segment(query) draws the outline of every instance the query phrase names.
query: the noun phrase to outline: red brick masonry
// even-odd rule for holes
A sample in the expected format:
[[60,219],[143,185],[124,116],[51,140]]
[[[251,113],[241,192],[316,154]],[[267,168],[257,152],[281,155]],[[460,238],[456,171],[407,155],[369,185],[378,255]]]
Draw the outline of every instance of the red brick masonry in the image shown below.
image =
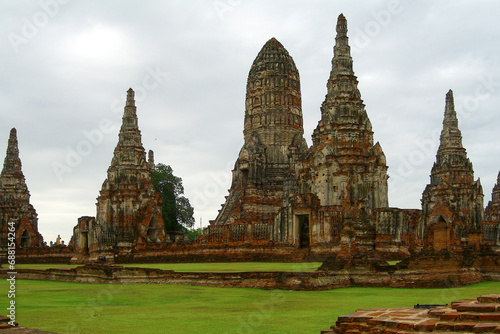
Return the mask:
[[335,325],[330,329],[321,331],[321,334],[336,333],[340,334],[383,333],[397,334],[430,332],[437,333],[500,333],[500,294],[490,294],[471,299],[466,299],[452,302],[450,306],[440,306],[430,309],[402,308],[386,309],[382,308],[370,309],[360,309],[353,313],[339,317]]

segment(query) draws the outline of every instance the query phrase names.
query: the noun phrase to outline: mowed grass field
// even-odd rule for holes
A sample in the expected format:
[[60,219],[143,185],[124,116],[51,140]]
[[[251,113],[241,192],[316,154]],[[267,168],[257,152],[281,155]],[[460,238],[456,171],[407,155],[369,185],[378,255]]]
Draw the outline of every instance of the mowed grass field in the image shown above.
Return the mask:
[[[278,271],[283,272],[287,271],[294,272],[306,272],[315,271],[321,264],[321,262],[293,263],[277,263],[255,262],[231,262],[227,263],[168,263],[132,264],[126,264],[123,266],[131,267],[154,268],[165,270],[173,270],[179,272],[263,272]],[[15,268],[22,269],[38,269],[61,268],[73,268],[78,266],[76,265],[46,264],[18,264]]]
[[[272,290],[143,284],[133,285],[93,284],[22,280],[16,280],[16,320],[23,326],[62,333],[202,333],[206,334],[243,333],[312,333],[316,334],[334,324],[338,316],[352,312],[359,308],[390,307],[411,307],[415,304],[445,304],[458,299],[476,297],[484,294],[500,292],[500,282],[487,282],[467,287],[443,289],[346,288],[323,291],[302,291]],[[9,301],[7,297],[8,281],[0,280],[0,302],[1,314],[5,314]]]

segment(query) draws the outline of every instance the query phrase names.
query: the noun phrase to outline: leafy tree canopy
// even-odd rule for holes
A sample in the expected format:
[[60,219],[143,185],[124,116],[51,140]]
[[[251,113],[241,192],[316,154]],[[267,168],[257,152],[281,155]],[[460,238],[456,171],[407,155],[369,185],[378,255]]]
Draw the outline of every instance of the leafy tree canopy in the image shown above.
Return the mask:
[[177,231],[186,232],[186,230],[193,227],[195,222],[193,215],[194,214],[194,210],[187,198],[183,196],[184,190],[181,178],[174,175],[171,166],[159,163],[155,166],[155,170],[152,174],[152,181],[157,191],[159,192],[162,199],[162,217],[164,221],[166,233]]

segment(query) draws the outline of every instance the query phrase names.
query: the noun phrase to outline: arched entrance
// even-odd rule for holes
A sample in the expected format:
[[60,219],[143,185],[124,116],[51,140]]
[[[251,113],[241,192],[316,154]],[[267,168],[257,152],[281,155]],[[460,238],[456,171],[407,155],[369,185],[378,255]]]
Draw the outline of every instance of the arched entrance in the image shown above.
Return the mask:
[[148,227],[147,234],[148,241],[156,241],[157,235],[157,229],[158,221],[155,215],[151,218],[151,220]]
[[29,247],[29,235],[27,231],[28,230],[24,230],[22,234],[20,239],[19,246],[21,248],[25,248]]

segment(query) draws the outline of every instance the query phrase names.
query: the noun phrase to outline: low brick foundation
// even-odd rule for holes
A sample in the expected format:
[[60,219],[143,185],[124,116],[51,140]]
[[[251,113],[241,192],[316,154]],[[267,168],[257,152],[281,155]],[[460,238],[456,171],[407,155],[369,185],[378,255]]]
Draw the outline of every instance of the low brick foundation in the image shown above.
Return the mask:
[[468,299],[452,302],[450,306],[440,306],[432,308],[430,310],[418,308],[400,308],[386,309],[382,308],[370,309],[360,309],[353,313],[339,317],[335,325],[329,329],[321,331],[321,334],[335,333],[341,334],[383,333],[404,334],[424,332],[445,333],[500,333],[500,294],[491,294],[472,299]]
[[[464,286],[481,282],[489,278],[475,269],[454,271],[443,270],[433,272],[431,276],[427,270],[398,270],[394,272],[377,272],[361,267],[354,267],[349,270],[304,272],[240,272],[236,273],[198,272],[178,272],[147,268],[138,268],[109,265],[86,265],[75,268],[67,269],[48,269],[44,270],[28,269],[18,269],[16,278],[25,279],[78,282],[85,283],[145,284],[170,284],[221,287],[238,287],[272,289],[303,290],[323,290],[350,286],[371,287],[418,288]],[[0,278],[8,278],[7,269],[0,269]]]

